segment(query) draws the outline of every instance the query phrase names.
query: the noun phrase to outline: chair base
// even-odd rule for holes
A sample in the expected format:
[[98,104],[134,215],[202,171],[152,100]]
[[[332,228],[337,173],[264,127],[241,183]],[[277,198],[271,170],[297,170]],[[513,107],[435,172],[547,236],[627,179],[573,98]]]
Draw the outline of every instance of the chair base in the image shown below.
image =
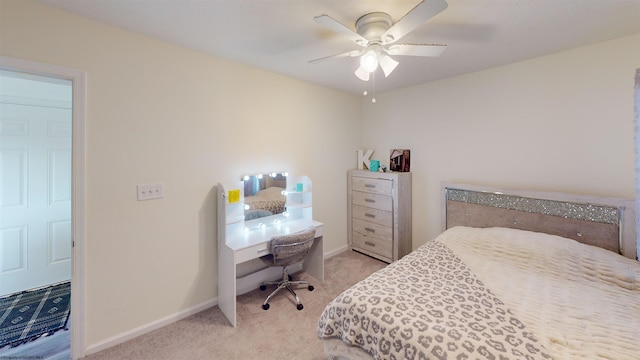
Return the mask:
[[267,285],[277,285],[276,289],[266,298],[262,305],[263,310],[268,310],[270,306],[269,302],[274,295],[283,289],[287,289],[294,297],[296,301],[296,306],[298,310],[302,310],[304,307],[295,291],[294,292],[293,286],[297,287],[303,285],[305,285],[309,291],[313,291],[314,288],[309,282],[302,280],[293,281],[291,277],[288,273],[286,267],[284,267],[283,272],[282,280],[278,281],[263,282],[260,286],[260,290],[262,291],[266,290]]

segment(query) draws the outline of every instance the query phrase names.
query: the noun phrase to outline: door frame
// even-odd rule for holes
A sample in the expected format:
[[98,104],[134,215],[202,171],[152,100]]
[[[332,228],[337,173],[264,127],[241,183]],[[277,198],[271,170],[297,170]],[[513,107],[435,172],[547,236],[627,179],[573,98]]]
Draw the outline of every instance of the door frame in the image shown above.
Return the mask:
[[68,80],[72,81],[72,202],[71,206],[72,222],[72,260],[71,283],[72,287],[71,308],[71,359],[77,359],[85,356],[85,296],[85,240],[86,236],[85,229],[85,132],[86,110],[86,72],[75,69],[0,55],[0,69],[23,72]]

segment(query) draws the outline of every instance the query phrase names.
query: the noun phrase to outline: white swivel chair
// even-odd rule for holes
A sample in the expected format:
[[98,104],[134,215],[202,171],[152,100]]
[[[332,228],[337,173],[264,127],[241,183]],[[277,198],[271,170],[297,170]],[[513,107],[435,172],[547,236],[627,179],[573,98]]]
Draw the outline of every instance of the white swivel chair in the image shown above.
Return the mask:
[[298,310],[302,310],[303,306],[293,288],[295,286],[306,285],[309,291],[313,291],[315,288],[306,281],[293,281],[287,270],[287,266],[295,264],[305,259],[309,252],[315,237],[315,227],[310,227],[305,230],[291,234],[272,237],[267,245],[270,254],[260,258],[271,267],[282,267],[282,279],[278,281],[268,282],[263,282],[260,286],[261,291],[266,290],[267,285],[277,285],[277,287],[264,301],[262,307],[265,311],[270,308],[269,301],[279,291],[286,288],[295,298]]

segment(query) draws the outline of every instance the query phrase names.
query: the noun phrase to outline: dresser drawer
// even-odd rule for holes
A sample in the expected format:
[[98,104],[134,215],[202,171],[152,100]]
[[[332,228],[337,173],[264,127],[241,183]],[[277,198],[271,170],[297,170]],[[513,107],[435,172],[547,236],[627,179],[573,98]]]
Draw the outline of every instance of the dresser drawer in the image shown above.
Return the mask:
[[392,195],[393,184],[393,180],[362,177],[354,176],[352,179],[352,190],[359,191],[376,193],[379,194]]
[[352,204],[367,207],[378,209],[391,212],[393,207],[392,197],[389,196],[376,194],[357,191],[352,191]]
[[353,232],[353,242],[352,246],[366,250],[370,252],[375,253],[388,258],[392,258],[393,255],[392,242],[391,240],[382,240],[364,235],[357,232]]
[[393,223],[393,217],[392,212],[377,209],[358,205],[352,205],[352,218],[363,220],[388,227],[392,227]]
[[391,242],[393,239],[393,233],[392,228],[361,220],[353,218],[352,221],[352,228],[354,232],[360,233],[364,235]]

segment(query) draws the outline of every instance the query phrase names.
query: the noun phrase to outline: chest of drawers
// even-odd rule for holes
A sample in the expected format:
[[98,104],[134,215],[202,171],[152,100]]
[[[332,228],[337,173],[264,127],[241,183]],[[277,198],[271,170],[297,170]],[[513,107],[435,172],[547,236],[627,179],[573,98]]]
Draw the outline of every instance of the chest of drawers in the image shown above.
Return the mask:
[[358,170],[350,170],[348,174],[348,241],[351,249],[371,256],[387,262],[395,261],[408,253],[412,250],[411,229],[411,173],[383,173]]

